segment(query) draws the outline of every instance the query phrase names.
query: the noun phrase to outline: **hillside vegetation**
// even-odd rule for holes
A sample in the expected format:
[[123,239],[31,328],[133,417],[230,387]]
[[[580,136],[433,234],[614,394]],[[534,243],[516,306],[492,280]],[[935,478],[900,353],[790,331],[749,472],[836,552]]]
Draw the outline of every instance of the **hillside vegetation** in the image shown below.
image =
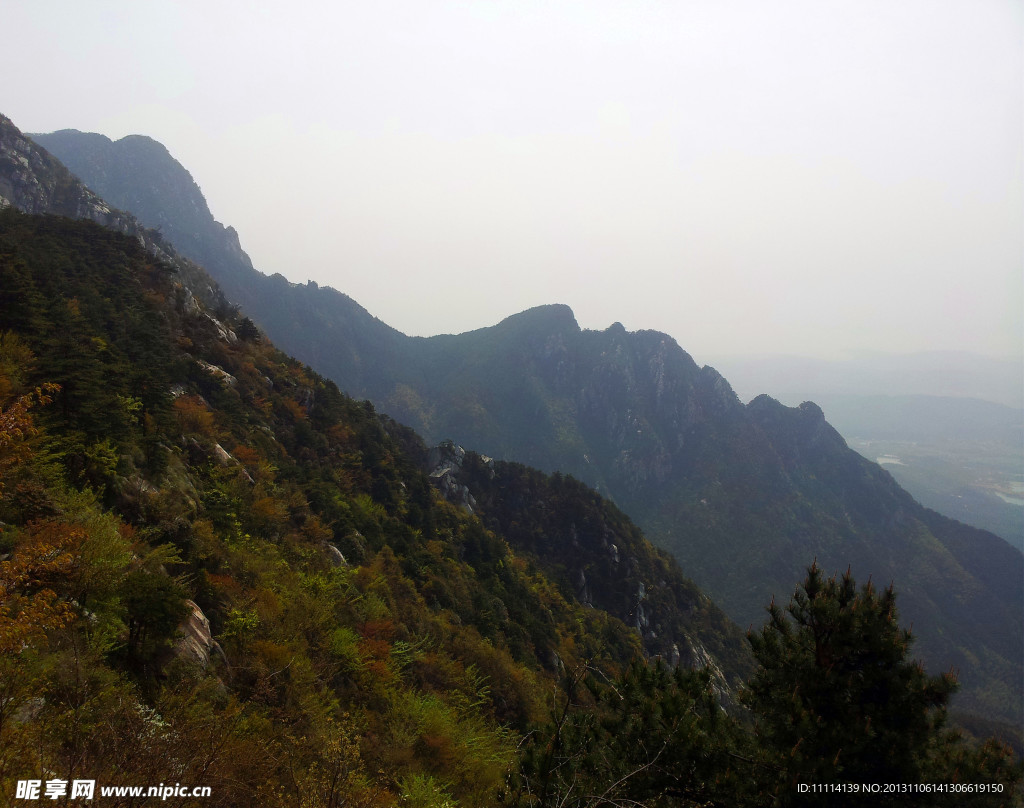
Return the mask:
[[591,664],[613,675],[640,652],[639,636],[605,613],[569,599],[484,525],[441,499],[410,456],[388,435],[389,422],[275,349],[231,310],[211,313],[198,304],[173,267],[153,258],[135,242],[90,224],[7,211],[0,212],[0,390],[3,400],[2,482],[3,638],[0,764],[4,789],[27,772],[83,773],[105,782],[185,781],[218,784],[218,805],[317,804],[327,782],[361,805],[409,794],[445,794],[465,805],[487,805],[505,780],[521,733],[545,715],[544,696],[562,668]]
[[[478,490],[480,519],[441,498],[420,466],[428,451],[410,433],[278,351],[230,307],[208,312],[175,269],[132,240],[89,223],[0,210],[0,678],[0,791],[12,795],[17,780],[85,777],[106,784],[175,782],[212,787],[213,801],[173,798],[168,804],[362,806],[594,805],[598,788],[617,799],[650,805],[761,804],[775,793],[785,800],[807,765],[747,725],[739,702],[781,728],[770,707],[794,684],[771,679],[781,659],[771,638],[784,619],[753,644],[761,664],[749,690],[736,690],[737,672],[754,669],[731,628],[667,557],[652,550],[623,515],[576,481],[469,456],[458,474]],[[1020,776],[1006,749],[992,743],[976,750],[942,727],[953,679],[929,676],[904,658],[909,636],[896,632],[897,654],[879,669],[917,671],[902,687],[924,713],[919,724],[889,731],[907,748],[899,775],[1000,783],[985,804],[1006,805]],[[674,671],[640,654],[658,631],[683,643],[688,658]],[[866,637],[852,635],[834,648],[871,667]],[[886,727],[897,703],[881,690],[877,721],[866,737]],[[811,700],[795,715],[812,724],[829,703]],[[640,590],[630,628],[613,614],[630,607],[634,582]],[[806,736],[818,760],[836,739]],[[583,565],[588,581],[557,580],[572,565]],[[825,690],[841,700],[850,683],[841,678]],[[876,608],[867,589],[858,621]],[[842,613],[852,603],[823,588]],[[766,765],[783,772],[777,779],[757,774]],[[885,605],[877,619],[894,622],[895,611]],[[858,752],[844,766],[866,765]]]
[[668,335],[647,331],[629,333],[618,323],[603,331],[581,330],[567,306],[546,306],[512,316],[495,326],[464,334],[411,339],[383,323],[339,291],[259,274],[240,248],[236,233],[215,222],[197,185],[161,144],[143,136],[111,140],[70,130],[36,137],[109,201],[132,210],[214,274],[227,293],[286,350],[336,382],[346,393],[368,400],[433,443],[450,439],[494,457],[576,477],[614,501],[655,543],[673,553],[689,577],[743,627],[761,623],[765,602],[785,598],[811,558],[831,573],[851,568],[879,583],[896,583],[905,613],[920,637],[920,651],[931,667],[955,665],[963,683],[959,709],[1018,728],[1024,723],[1020,685],[1024,672],[1024,554],[996,536],[941,517],[917,504],[884,470],[851,451],[813,403],[789,409],[763,395],[744,407],[724,378],[711,367],[701,367]]
[[[895,804],[1011,804],[1021,773],[1007,749],[993,741],[977,747],[944,726],[956,677],[924,673],[889,588],[856,585],[804,560],[785,588],[807,573],[787,611],[773,605],[765,628],[748,633],[748,643],[668,555],[651,547],[623,512],[579,481],[445,446],[429,450],[415,434],[277,350],[197,266],[179,258],[163,238],[82,188],[66,169],[0,117],[0,207],[61,212],[108,226],[0,210],[0,792],[8,798],[25,778],[96,778],[100,785],[169,782],[213,786],[212,800],[169,799],[166,804],[345,806],[666,806],[791,804],[797,783],[851,776],[959,785],[938,795],[919,791]],[[597,370],[582,402],[590,428],[643,444],[612,467],[657,492],[676,461],[653,448],[681,433],[694,460],[734,484],[716,440],[737,432],[780,444],[777,458],[746,479],[756,493],[762,473],[835,497],[859,469],[835,460],[832,435],[813,406],[791,411],[765,399],[743,416],[721,376],[695,367],[664,335],[609,330],[618,347],[610,355],[596,342],[577,355],[571,311],[557,306],[512,321],[525,346],[499,328],[478,342],[423,342],[438,360],[467,360],[496,383],[492,398],[480,398],[471,379],[449,369],[439,383],[484,426],[499,426],[484,406],[537,405],[516,423],[573,450],[576,412],[565,397],[588,366]],[[996,572],[971,555],[973,534],[952,532],[937,514],[887,511],[887,490],[869,475],[854,517],[890,540],[917,518],[953,559],[931,585],[961,579],[951,596],[966,604],[1013,589],[1013,563]],[[637,345],[659,357],[644,409],[636,409]],[[992,608],[989,624],[960,616],[984,644],[1003,642],[1004,619]],[[996,682],[1014,672],[991,654],[984,659]],[[543,373],[563,379],[566,389],[553,396]],[[847,804],[849,795],[816,796],[816,804]],[[955,565],[992,584],[984,594]],[[995,725],[977,719],[971,728],[985,736]]]

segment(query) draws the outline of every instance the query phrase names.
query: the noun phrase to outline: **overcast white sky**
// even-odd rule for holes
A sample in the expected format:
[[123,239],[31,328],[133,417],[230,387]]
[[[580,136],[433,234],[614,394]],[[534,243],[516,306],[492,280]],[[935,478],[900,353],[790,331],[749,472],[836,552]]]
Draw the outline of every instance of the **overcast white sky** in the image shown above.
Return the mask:
[[694,355],[779,351],[833,357],[850,350],[960,349],[1002,354],[1021,354],[1024,311],[1024,4],[1015,0],[757,0],[434,2],[131,2],[15,0],[3,6],[5,80],[0,91],[0,110],[26,132],[73,128],[117,137],[138,132],[159,139],[194,174],[219,221],[235,226],[257,269],[337,287],[397,329],[419,335],[470,330],[539,303],[568,302],[583,327],[652,328],[668,332]]

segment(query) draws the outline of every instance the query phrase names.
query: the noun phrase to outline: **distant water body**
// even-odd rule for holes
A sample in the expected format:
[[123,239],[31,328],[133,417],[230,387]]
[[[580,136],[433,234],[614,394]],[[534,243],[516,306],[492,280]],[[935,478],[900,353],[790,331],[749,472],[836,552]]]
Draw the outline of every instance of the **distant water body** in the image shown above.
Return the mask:
[[1024,507],[1024,483],[1018,482],[1010,482],[1009,487],[1014,495],[1007,495],[998,491],[995,492],[997,496],[1005,502],[1010,504]]

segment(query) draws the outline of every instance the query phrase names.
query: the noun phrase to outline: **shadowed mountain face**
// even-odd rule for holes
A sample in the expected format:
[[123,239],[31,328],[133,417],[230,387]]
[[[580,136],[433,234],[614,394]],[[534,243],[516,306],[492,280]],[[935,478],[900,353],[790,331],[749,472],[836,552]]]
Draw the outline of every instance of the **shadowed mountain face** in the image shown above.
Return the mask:
[[[857,578],[898,589],[903,621],[913,624],[925,662],[935,669],[959,668],[963,685],[959,706],[1020,724],[1024,556],[998,537],[939,516],[916,503],[883,469],[851,451],[813,403],[790,409],[763,395],[744,406],[716,370],[700,366],[667,335],[646,331],[628,333],[619,323],[602,332],[581,330],[567,306],[547,306],[518,314],[493,327],[455,336],[409,338],[381,323],[347,297],[335,291],[263,276],[237,257],[236,238],[207,216],[205,230],[223,241],[218,251],[195,255],[276,341],[353,395],[366,398],[434,443],[449,438],[492,456],[575,475],[609,496],[655,540],[681,560],[684,570],[742,625],[762,622],[764,605],[774,596],[784,602],[812,559],[828,572],[852,569]],[[110,144],[102,171],[84,145],[94,137],[65,132],[38,138],[98,193],[127,208],[138,187],[118,155],[123,141]],[[198,192],[187,172],[162,149],[152,157],[180,177],[182,197]],[[164,211],[143,222],[160,226],[173,242],[169,211],[154,188],[147,204]]]
[[812,402],[790,409],[763,395],[744,407],[713,368],[700,368],[670,337],[652,332],[626,333],[619,325],[602,332],[579,330],[567,308],[554,306],[525,312],[487,330],[414,342],[420,374],[386,388],[366,391],[385,409],[434,440],[450,436],[490,454],[575,474],[610,495],[655,541],[673,552],[687,572],[742,626],[761,623],[764,603],[788,598],[795,575],[814,558],[829,572],[851,569],[883,586],[896,584],[904,620],[912,622],[929,665],[959,668],[967,690],[961,699],[978,709],[999,709],[1020,696],[1011,677],[992,690],[972,686],[988,675],[973,649],[983,647],[994,668],[1020,669],[1022,554],[997,537],[944,518],[918,505],[882,468],[852,451]]
[[123,138],[115,143],[102,135],[66,130],[47,135],[30,136],[54,155],[66,154],[68,149],[74,149],[77,157],[69,167],[78,177],[90,177],[88,187],[105,187],[107,200],[120,199],[119,207],[130,212],[146,226],[158,230],[183,253],[203,264],[215,259],[226,269],[232,263],[236,263],[239,271],[253,266],[239,244],[236,232],[214,221],[205,199],[189,173],[174,160],[163,145],[148,137],[136,135]]
[[369,344],[389,360],[404,336],[375,318],[348,297],[331,289],[291,285],[282,275],[267,276],[255,270],[247,254],[241,248],[236,231],[215,221],[193,176],[158,142],[145,136],[129,136],[114,142],[102,135],[63,130],[55,133],[32,135],[32,139],[63,162],[84,184],[111,203],[133,213],[144,226],[158,230],[178,251],[209,270],[231,301],[237,304],[271,336],[282,350],[318,368],[331,363],[346,367],[346,380],[338,380],[343,388],[354,392],[364,384],[362,366],[369,358]]

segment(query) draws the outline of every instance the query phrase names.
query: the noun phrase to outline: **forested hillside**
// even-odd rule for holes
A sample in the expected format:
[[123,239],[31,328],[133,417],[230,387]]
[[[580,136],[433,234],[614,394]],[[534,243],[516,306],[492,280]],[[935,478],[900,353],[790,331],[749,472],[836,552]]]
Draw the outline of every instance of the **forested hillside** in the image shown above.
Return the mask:
[[932,667],[954,664],[963,681],[960,709],[1019,728],[1024,717],[1020,686],[1024,671],[1024,554],[990,533],[968,527],[921,507],[881,468],[852,452],[815,404],[789,409],[763,395],[744,407],[720,373],[699,365],[668,335],[650,331],[628,332],[618,323],[602,331],[581,330],[568,306],[543,306],[467,334],[412,339],[381,322],[341,292],[257,273],[240,248],[235,234],[214,221],[189,173],[159,144],[147,138],[109,139],[68,130],[41,137],[95,189],[162,229],[193,258],[205,262],[227,291],[278,343],[355,396],[365,398],[433,443],[449,439],[492,456],[576,476],[616,502],[656,543],[676,556],[686,573],[741,626],[761,624],[767,601],[785,598],[811,558],[831,573],[851,568],[879,583],[893,582],[902,593],[904,612],[920,637],[920,652]]
[[388,421],[267,344],[252,325],[228,309],[211,313],[198,304],[175,270],[130,240],[91,224],[0,211],[0,389],[3,419],[0,545],[4,600],[0,764],[4,791],[27,772],[85,772],[105,782],[188,781],[215,785],[220,805],[320,805],[328,783],[354,804],[386,804],[403,793],[422,801],[444,794],[464,805],[488,805],[503,784],[522,732],[545,715],[545,694],[561,670],[588,663],[613,675],[640,652],[639,636],[617,620],[568,598],[478,521],[440,499],[414,461],[388,434]]
[[[0,211],[0,778],[5,800],[21,780],[95,779],[99,785],[175,783],[210,787],[210,799],[173,796],[160,804],[243,806],[453,806],[756,805],[792,800],[794,784],[813,776],[852,775],[991,784],[976,804],[1009,805],[1021,773],[1007,750],[994,743],[976,748],[943,727],[953,678],[929,676],[907,656],[910,636],[896,628],[892,597],[810,576],[803,586],[815,619],[773,611],[773,624],[752,640],[757,668],[717,610],[613,507],[576,481],[467,455],[455,476],[471,507],[447,503],[423,469],[433,457],[414,435],[276,350],[250,321],[225,304],[211,312],[196,298],[187,275],[131,238],[86,222],[6,211]],[[783,639],[830,623],[828,669]],[[674,669],[640,654],[663,632],[681,654]],[[871,720],[852,726],[837,705],[853,703]],[[872,756],[881,740],[893,754],[883,767]],[[963,804],[955,790],[927,804]],[[559,569],[585,572],[585,582],[558,575]],[[633,607],[631,627],[613,615]],[[141,804],[127,798],[104,798],[109,805]]]
[[[445,443],[430,452],[439,470],[472,497],[472,508],[486,525],[502,533],[517,551],[535,559],[547,576],[571,598],[614,615],[637,631],[649,656],[658,657],[675,666],[716,669],[721,663],[726,671],[752,672],[741,633],[712,601],[684,576],[673,556],[652,546],[619,508],[576,479],[560,474],[548,475],[526,466],[486,458]],[[720,670],[715,674],[719,680],[725,678]]]

